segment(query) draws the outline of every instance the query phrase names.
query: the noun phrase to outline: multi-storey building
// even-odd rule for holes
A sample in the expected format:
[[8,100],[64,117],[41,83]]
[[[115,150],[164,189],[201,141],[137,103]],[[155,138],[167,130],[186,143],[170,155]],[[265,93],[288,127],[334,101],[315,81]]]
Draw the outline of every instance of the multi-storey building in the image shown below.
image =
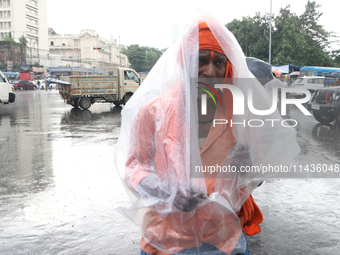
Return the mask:
[[118,41],[112,38],[108,40],[101,38],[95,30],[81,30],[80,34],[75,35],[69,34],[62,35],[58,34],[51,28],[48,29],[49,39],[49,53],[55,55],[61,55],[61,59],[65,61],[71,61],[73,67],[84,67],[89,64],[92,68],[103,69],[106,64],[115,64],[122,67],[129,67],[128,57],[120,52],[121,47]]
[[47,0],[0,0],[0,40],[3,40],[10,32],[15,41],[18,42],[20,37],[25,36],[27,43],[27,62],[35,63],[36,62],[40,62],[40,56],[48,54],[48,42],[47,19]]

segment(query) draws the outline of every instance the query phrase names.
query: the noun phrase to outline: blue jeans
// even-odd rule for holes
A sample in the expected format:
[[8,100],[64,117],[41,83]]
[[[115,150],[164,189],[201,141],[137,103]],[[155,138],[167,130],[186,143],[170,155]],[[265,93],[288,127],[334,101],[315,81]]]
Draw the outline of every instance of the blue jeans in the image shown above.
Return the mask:
[[[197,247],[186,249],[181,251],[181,252],[173,254],[174,255],[197,255],[201,254],[208,255],[225,255],[225,253],[219,250],[214,246],[209,244],[204,243],[200,248],[199,246],[199,252],[197,248]],[[236,254],[237,255],[250,255],[248,242],[246,236],[244,232],[243,233],[243,237],[241,236],[240,240],[244,237],[245,238],[246,246],[246,250],[245,252]],[[151,255],[141,250],[141,251],[140,255]]]

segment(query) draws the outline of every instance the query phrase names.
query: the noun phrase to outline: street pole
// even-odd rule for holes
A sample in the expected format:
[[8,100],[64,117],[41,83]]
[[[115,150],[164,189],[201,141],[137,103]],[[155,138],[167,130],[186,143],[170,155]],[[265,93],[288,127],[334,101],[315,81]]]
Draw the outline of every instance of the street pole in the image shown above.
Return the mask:
[[269,41],[269,64],[271,64],[271,39],[272,23],[272,0],[270,0],[270,26]]
[[120,35],[119,37],[119,67],[121,67],[121,58],[120,45]]
[[109,62],[111,65],[112,60],[111,62],[111,56],[112,58],[111,53],[111,48],[112,44],[110,44],[109,47]]

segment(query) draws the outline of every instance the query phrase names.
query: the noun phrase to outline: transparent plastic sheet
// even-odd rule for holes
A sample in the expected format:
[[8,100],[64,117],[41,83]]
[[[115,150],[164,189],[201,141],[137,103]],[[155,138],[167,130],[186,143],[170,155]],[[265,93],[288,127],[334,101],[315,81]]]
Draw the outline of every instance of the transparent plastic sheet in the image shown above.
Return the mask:
[[278,93],[278,90],[282,88],[286,87],[288,86],[279,80],[280,79],[275,78],[265,84],[264,87],[265,89],[272,98],[273,94],[274,93]]
[[[245,250],[245,240],[241,238],[242,230],[239,218],[237,214],[251,193],[263,180],[263,176],[256,174],[222,173],[216,178],[215,192],[208,196],[203,172],[191,178],[194,165],[202,165],[198,141],[198,128],[192,123],[198,123],[198,115],[190,114],[190,110],[197,109],[197,100],[192,100],[193,96],[190,92],[190,81],[198,77],[198,54],[199,50],[198,33],[198,23],[205,21],[233,66],[233,85],[241,89],[247,102],[247,88],[252,87],[253,95],[253,104],[256,109],[270,109],[272,101],[267,92],[248,70],[243,53],[236,39],[227,29],[208,13],[199,10],[196,17],[184,30],[182,39],[167,50],[153,68],[138,90],[122,110],[122,127],[115,154],[115,163],[131,201],[130,208],[119,208],[120,212],[140,227],[144,240],[159,250],[169,254],[180,252],[185,248],[199,247],[204,243],[213,245],[227,254],[235,254],[236,243],[238,247],[237,253]],[[290,162],[299,152],[299,147],[296,142],[296,131],[292,128],[274,127],[268,126],[256,129],[237,125],[232,128],[236,143],[228,153],[223,165],[229,165],[237,149],[247,146],[253,164],[280,164]],[[179,194],[199,197],[199,203],[188,211],[182,211],[175,205]],[[232,117],[234,122],[252,119],[282,119],[277,110],[269,116],[256,116],[249,111],[245,102],[245,115]]]

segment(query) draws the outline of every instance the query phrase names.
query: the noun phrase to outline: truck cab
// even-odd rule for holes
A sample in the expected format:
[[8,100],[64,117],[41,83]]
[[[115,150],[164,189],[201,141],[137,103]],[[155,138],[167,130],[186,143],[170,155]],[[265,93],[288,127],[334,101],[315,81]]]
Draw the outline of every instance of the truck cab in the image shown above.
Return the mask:
[[119,73],[119,84],[121,84],[119,94],[119,99],[120,97],[121,101],[119,104],[123,103],[125,105],[130,98],[140,85],[141,81],[138,75],[135,70],[127,68],[118,69]]
[[15,96],[14,87],[9,83],[1,71],[0,73],[0,102],[4,104],[13,103],[15,100]]

